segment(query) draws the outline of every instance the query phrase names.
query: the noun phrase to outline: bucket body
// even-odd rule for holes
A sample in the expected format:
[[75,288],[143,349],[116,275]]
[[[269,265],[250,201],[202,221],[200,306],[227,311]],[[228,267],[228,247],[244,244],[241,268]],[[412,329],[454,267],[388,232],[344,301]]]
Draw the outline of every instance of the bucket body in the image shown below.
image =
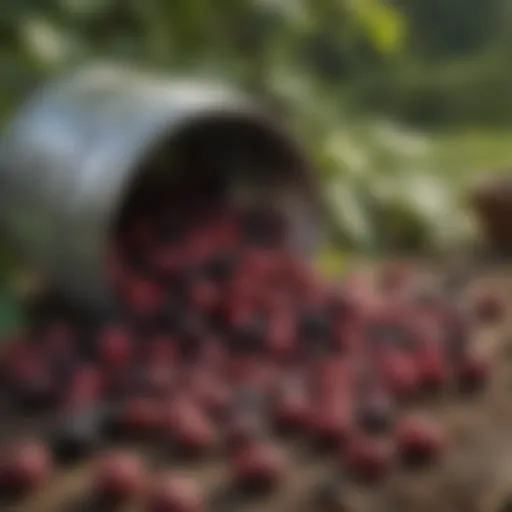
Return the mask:
[[[259,155],[268,144],[279,150],[278,163],[271,150],[259,165],[276,168],[271,171],[284,177],[277,189],[267,195],[277,202],[289,204],[296,227],[297,250],[312,254],[318,242],[319,224],[317,196],[309,166],[299,146],[287,130],[256,107],[254,103],[231,89],[208,84],[153,77],[117,67],[97,66],[80,70],[48,85],[34,95],[21,110],[2,140],[0,151],[0,226],[21,251],[21,255],[65,296],[82,301],[100,303],[111,298],[106,272],[106,254],[110,231],[133,181],[157,145],[173,145],[186,130],[213,121],[213,130],[227,120],[258,128],[247,134],[248,139],[261,137]],[[165,164],[165,172],[174,172],[170,161]],[[254,167],[252,174],[257,178],[259,170]]]

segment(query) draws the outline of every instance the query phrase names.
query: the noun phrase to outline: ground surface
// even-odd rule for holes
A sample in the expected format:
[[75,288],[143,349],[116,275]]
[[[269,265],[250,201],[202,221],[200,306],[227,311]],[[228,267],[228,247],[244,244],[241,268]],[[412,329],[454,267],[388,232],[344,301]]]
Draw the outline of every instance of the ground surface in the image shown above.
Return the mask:
[[[375,488],[359,487],[349,482],[346,491],[345,508],[324,509],[355,512],[502,512],[509,492],[512,497],[512,367],[512,270],[496,268],[475,280],[469,288],[491,287],[507,299],[508,313],[504,322],[499,325],[482,328],[476,337],[479,349],[491,353],[495,363],[492,381],[486,390],[479,396],[468,398],[449,396],[440,397],[431,403],[421,404],[421,408],[430,410],[446,426],[451,443],[451,448],[445,459],[438,467],[412,474],[400,470],[385,484]],[[214,510],[221,512],[240,511],[321,512],[321,507],[310,503],[311,489],[332,471],[328,462],[307,455],[299,446],[293,449],[296,464],[283,491],[272,498],[249,506],[238,503],[218,502]],[[60,472],[46,488],[23,504],[2,508],[7,512],[71,512],[85,509],[72,503],[87,491],[89,467],[84,466]],[[225,468],[217,461],[183,467],[183,473],[193,475],[202,482],[207,492],[221,489],[225,476]]]

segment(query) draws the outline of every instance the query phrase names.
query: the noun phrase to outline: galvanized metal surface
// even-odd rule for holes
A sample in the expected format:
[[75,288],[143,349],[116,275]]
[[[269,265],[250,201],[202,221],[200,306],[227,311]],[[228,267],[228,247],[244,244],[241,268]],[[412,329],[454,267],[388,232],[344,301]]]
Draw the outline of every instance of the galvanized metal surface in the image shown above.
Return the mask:
[[[142,75],[132,71],[108,66],[101,66],[84,69],[51,84],[35,95],[22,110],[3,140],[0,150],[0,227],[13,239],[29,262],[44,273],[55,286],[70,297],[91,303],[110,299],[105,272],[105,256],[107,236],[134,176],[154,147],[180,133],[189,126],[216,115],[220,119],[233,117],[258,124],[277,142],[288,148],[289,163],[311,188],[312,181],[307,164],[300,149],[287,132],[255,107],[252,102],[230,89],[206,84],[181,82]],[[317,243],[318,223],[312,212],[308,191],[304,197],[291,197],[301,246],[311,248]],[[285,202],[284,192],[276,200]]]

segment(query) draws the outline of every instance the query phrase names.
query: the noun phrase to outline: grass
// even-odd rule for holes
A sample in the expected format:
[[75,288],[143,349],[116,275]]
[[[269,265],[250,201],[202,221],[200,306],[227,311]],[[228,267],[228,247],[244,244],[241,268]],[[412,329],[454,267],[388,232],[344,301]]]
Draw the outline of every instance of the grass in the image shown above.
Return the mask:
[[461,178],[465,181],[477,175],[509,167],[512,176],[512,126],[510,130],[487,130],[479,128],[467,128],[456,131],[439,132],[430,135],[434,150],[433,158],[438,164],[438,168],[453,173],[454,177]]

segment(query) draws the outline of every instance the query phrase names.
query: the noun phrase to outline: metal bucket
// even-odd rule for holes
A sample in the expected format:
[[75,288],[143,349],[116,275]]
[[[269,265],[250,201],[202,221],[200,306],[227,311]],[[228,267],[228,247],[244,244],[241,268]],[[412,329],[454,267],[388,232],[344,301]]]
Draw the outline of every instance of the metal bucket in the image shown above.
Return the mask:
[[125,69],[106,66],[97,66],[81,70],[50,84],[37,93],[20,112],[2,141],[0,151],[0,225],[18,246],[25,260],[68,298],[97,304],[112,298],[106,274],[106,254],[109,236],[135,183],[144,177],[144,173],[163,172],[171,175],[180,164],[179,159],[188,151],[203,156],[203,161],[215,162],[215,172],[226,175],[229,181],[239,181],[254,195],[258,194],[286,209],[292,222],[292,236],[296,250],[307,256],[312,255],[319,242],[320,230],[318,200],[309,164],[300,147],[287,130],[247,98],[228,88],[149,76]]

